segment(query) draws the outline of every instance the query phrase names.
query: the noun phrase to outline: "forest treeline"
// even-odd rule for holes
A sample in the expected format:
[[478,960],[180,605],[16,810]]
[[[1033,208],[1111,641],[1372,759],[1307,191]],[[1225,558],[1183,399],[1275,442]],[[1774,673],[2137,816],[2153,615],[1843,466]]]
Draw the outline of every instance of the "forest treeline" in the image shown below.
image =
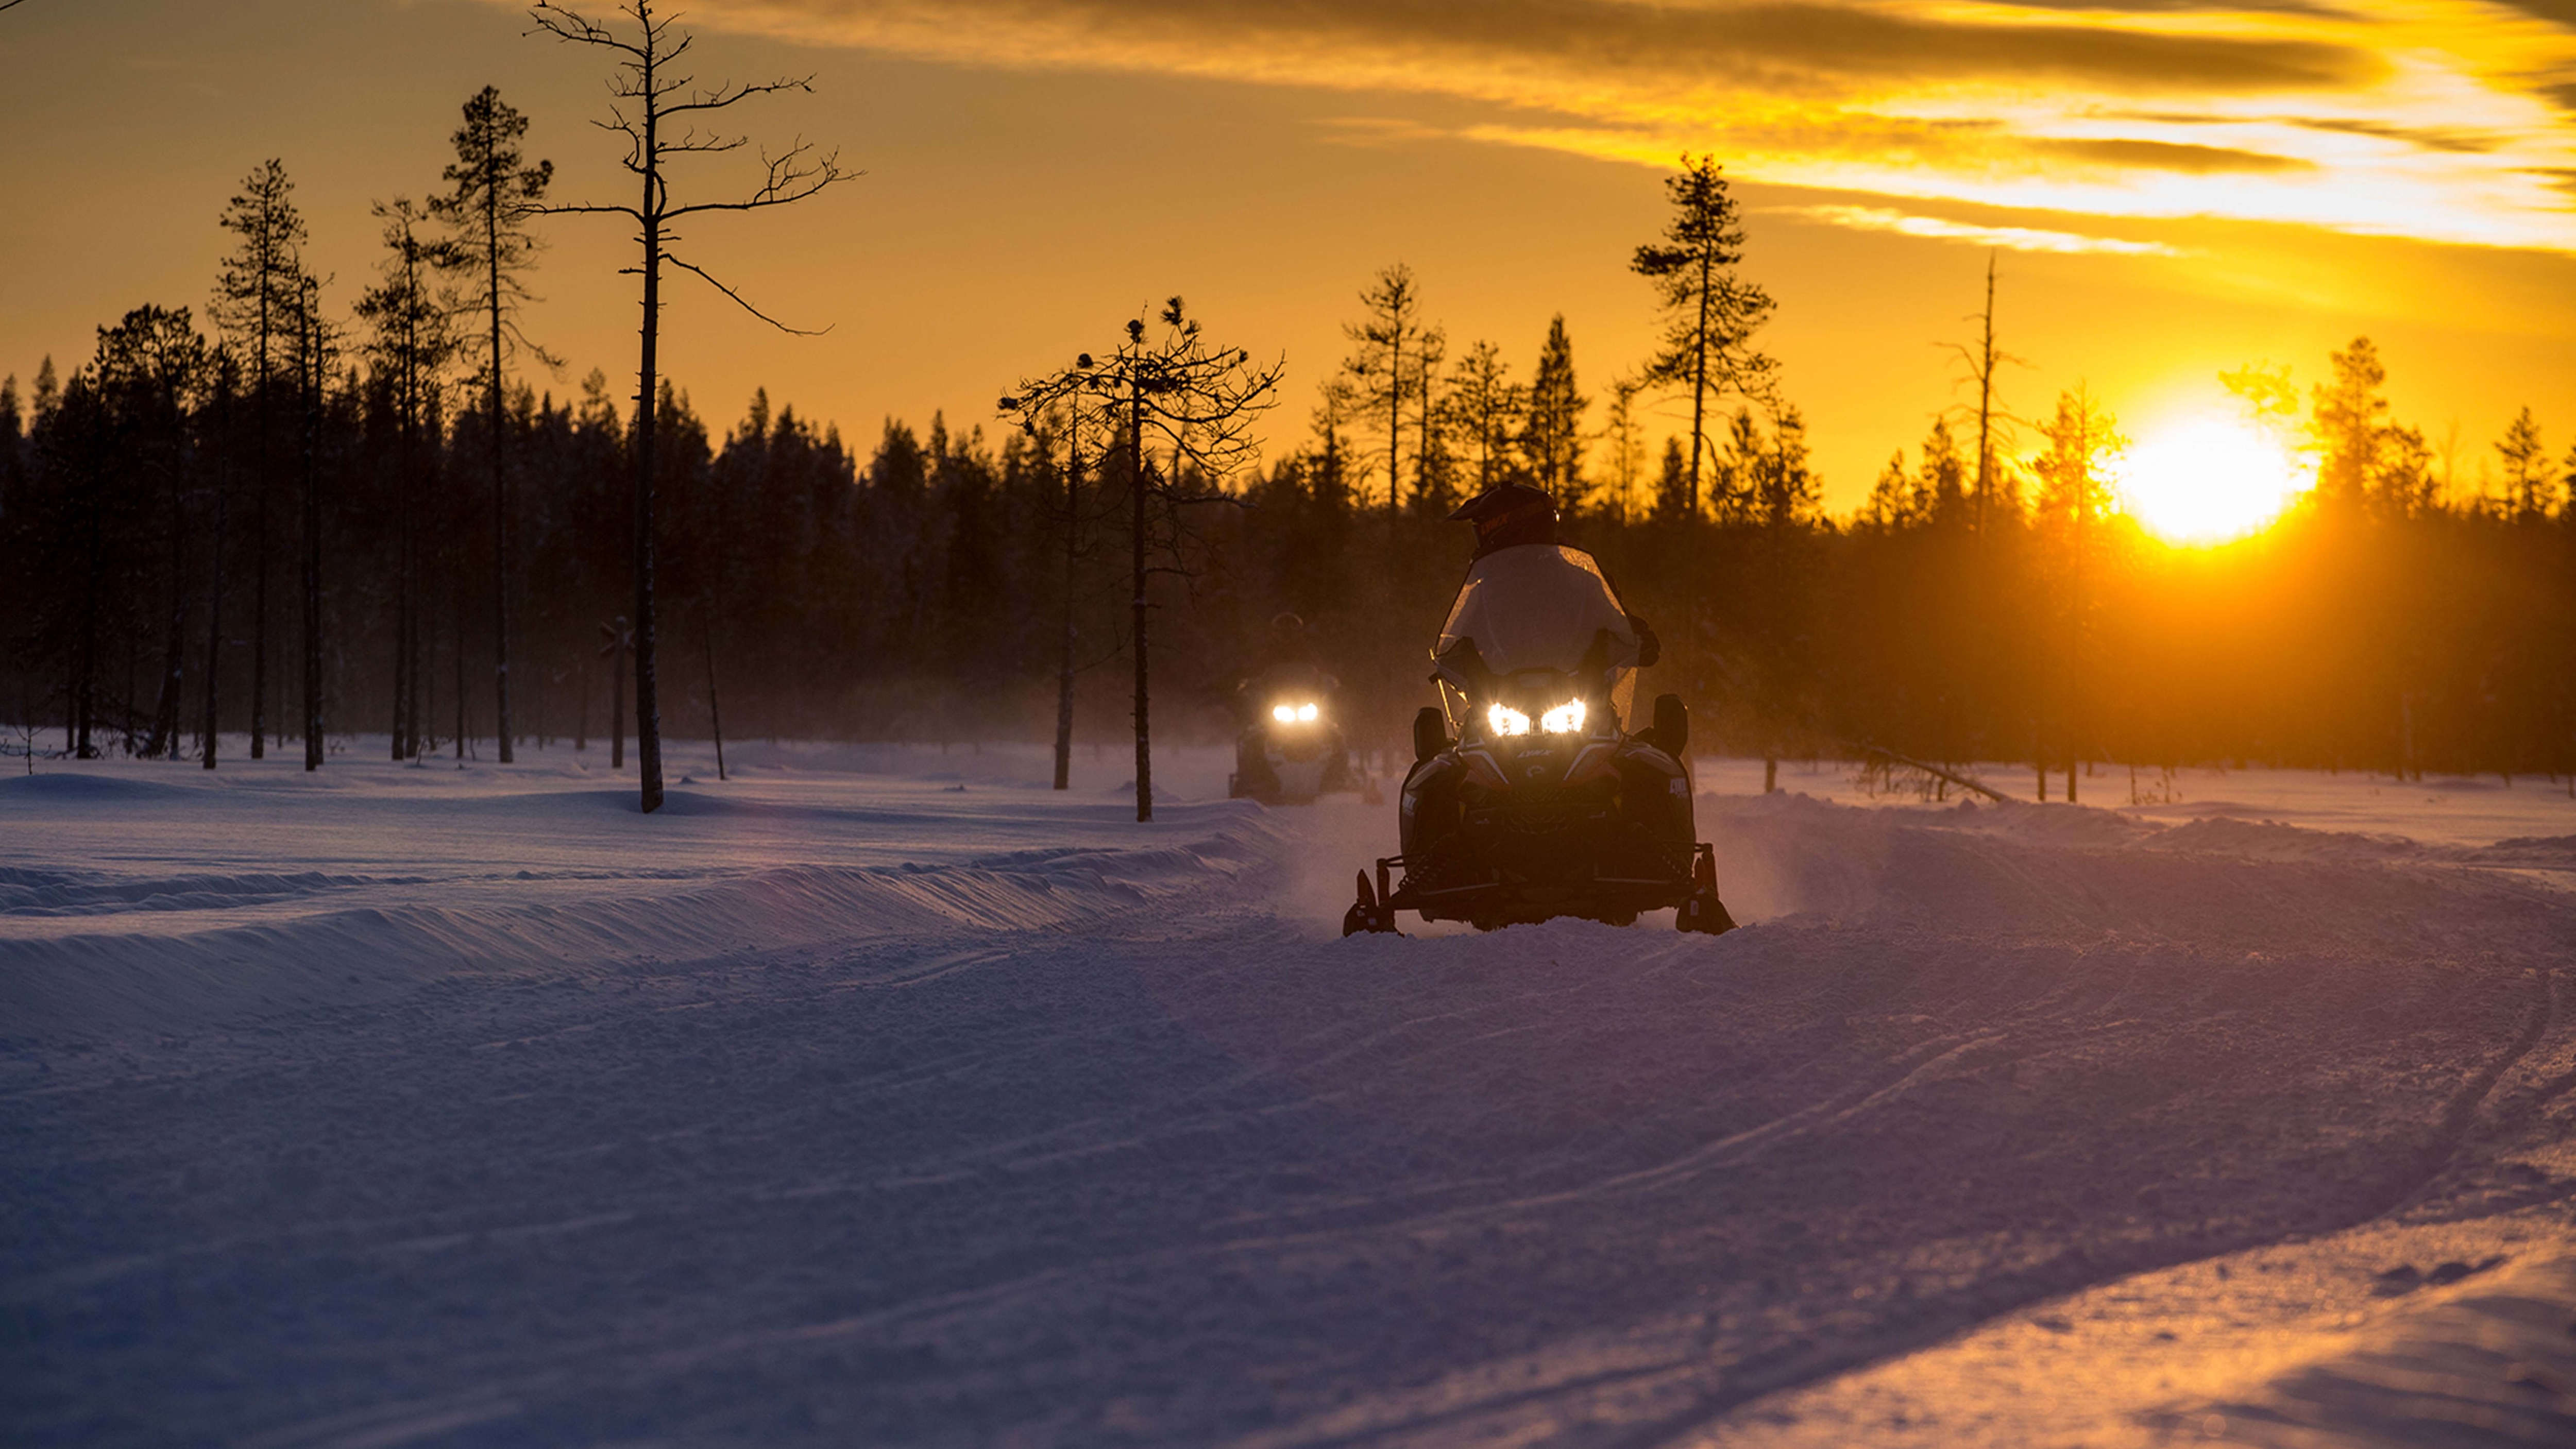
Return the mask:
[[[2221,760],[2381,770],[2576,773],[2576,449],[2555,460],[2527,409],[2490,454],[2503,486],[2464,497],[2384,399],[2385,367],[2367,338],[2336,353],[2304,394],[2283,368],[2229,375],[2250,414],[2300,438],[2317,485],[2276,527],[2222,548],[2168,548],[2123,514],[2112,482],[2118,424],[2079,388],[2019,426],[1993,403],[1994,331],[1959,351],[1983,404],[1936,420],[1850,517],[1830,517],[1779,368],[1751,346],[1772,302],[1734,272],[1744,239],[1714,162],[1688,159],[1670,186],[1674,224],[1632,263],[1669,325],[1661,351],[1587,393],[1561,316],[1540,340],[1524,379],[1500,344],[1450,341],[1400,265],[1369,281],[1304,426],[1273,413],[1266,457],[1220,474],[1188,443],[1191,423],[1148,448],[1106,393],[1084,403],[1090,359],[988,420],[887,421],[861,441],[759,394],[736,421],[711,422],[668,380],[656,380],[649,458],[665,730],[762,736],[1045,738],[1065,680],[1084,739],[1127,736],[1139,578],[1154,622],[1153,688],[1169,738],[1229,732],[1234,685],[1275,614],[1294,611],[1343,682],[1342,709],[1355,740],[1393,749],[1428,691],[1425,654],[1464,566],[1466,531],[1440,520],[1457,501],[1505,477],[1544,486],[1665,645],[1644,689],[1683,696],[1705,749],[1768,756],[2170,765]],[[518,156],[525,124],[488,90],[470,103],[443,193],[381,206],[382,272],[338,312],[299,259],[305,228],[278,162],[254,170],[226,215],[211,305],[142,304],[101,329],[92,357],[0,383],[0,576],[12,580],[0,705],[37,749],[216,761],[222,749],[299,741],[312,762],[364,733],[398,758],[621,744],[630,724],[640,430],[603,370],[560,394],[508,368],[543,356],[518,330],[547,168]],[[1681,429],[1650,453],[1655,418]]]

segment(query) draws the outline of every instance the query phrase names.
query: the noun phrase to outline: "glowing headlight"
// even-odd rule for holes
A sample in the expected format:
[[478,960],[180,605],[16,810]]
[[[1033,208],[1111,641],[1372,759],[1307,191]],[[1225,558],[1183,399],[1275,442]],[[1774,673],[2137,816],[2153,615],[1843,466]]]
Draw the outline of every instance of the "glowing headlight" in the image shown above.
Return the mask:
[[1297,712],[1292,706],[1281,704],[1274,707],[1271,713],[1273,719],[1278,722],[1285,723],[1294,722],[1297,716]]
[[1514,736],[1527,734],[1532,726],[1528,716],[1505,705],[1495,704],[1488,709],[1488,721],[1491,733],[1497,736]]
[[1313,722],[1319,717],[1318,707],[1312,703],[1307,703],[1298,707],[1296,711],[1296,719],[1301,722]]
[[1577,699],[1545,711],[1541,718],[1541,728],[1548,733],[1577,733],[1583,728],[1586,712],[1584,703]]

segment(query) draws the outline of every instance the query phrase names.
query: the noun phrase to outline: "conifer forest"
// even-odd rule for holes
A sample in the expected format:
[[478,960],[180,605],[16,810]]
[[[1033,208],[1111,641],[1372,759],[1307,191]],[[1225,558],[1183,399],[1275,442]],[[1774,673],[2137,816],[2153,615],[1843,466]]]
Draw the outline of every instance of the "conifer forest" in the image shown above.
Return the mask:
[[[710,415],[666,358],[646,430],[621,360],[569,367],[535,343],[524,278],[545,227],[573,224],[524,150],[525,121],[489,88],[466,103],[441,190],[376,207],[379,273],[327,288],[299,260],[307,228],[282,161],[253,166],[208,236],[206,294],[145,299],[100,327],[92,356],[22,364],[0,387],[0,576],[11,580],[0,703],[24,750],[222,763],[225,750],[300,751],[316,766],[363,735],[417,761],[571,748],[627,762],[638,732],[953,740],[1128,738],[1137,628],[1148,620],[1160,738],[1209,740],[1230,730],[1234,684],[1276,614],[1294,612],[1336,675],[1355,744],[1397,749],[1467,545],[1447,511],[1503,479],[1541,485],[1664,643],[1647,688],[1683,696],[1709,749],[1768,758],[2026,763],[2033,785],[2080,766],[2253,762],[2392,772],[2576,772],[2576,447],[2560,454],[2527,408],[2504,438],[2436,447],[2383,396],[2390,359],[2365,338],[2303,367],[2250,365],[2227,385],[2314,468],[2314,488],[2273,528],[2222,547],[2174,548],[2136,526],[2115,491],[2120,423],[2079,389],[2024,417],[1993,399],[2012,279],[1985,300],[1983,339],[1956,349],[1971,402],[1925,398],[1926,435],[1900,440],[1857,512],[1825,511],[1792,376],[1759,350],[1772,302],[1739,268],[1757,250],[1710,159],[1668,180],[1672,226],[1637,249],[1637,305],[1668,318],[1667,347],[1650,358],[1583,358],[1559,318],[1542,339],[1451,339],[1402,264],[1354,281],[1345,357],[1259,359],[1202,338],[1195,301],[1065,339],[1061,357],[998,361],[995,394],[926,420],[818,418],[762,393]],[[1180,409],[1149,428],[1122,387],[1175,376],[1176,358],[1224,377],[1225,419]],[[810,154],[773,171],[767,205],[841,178]],[[659,696],[638,701],[638,614],[657,620]]]

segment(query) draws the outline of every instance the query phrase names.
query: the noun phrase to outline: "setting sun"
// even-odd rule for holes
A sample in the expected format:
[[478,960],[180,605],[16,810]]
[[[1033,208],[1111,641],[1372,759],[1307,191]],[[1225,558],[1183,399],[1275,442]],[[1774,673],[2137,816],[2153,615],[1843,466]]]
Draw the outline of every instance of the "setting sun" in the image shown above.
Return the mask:
[[2130,512],[2150,531],[2170,542],[2187,545],[2223,542],[2255,532],[2283,512],[2306,485],[2299,464],[2279,440],[2242,419],[2199,413],[2159,427],[2136,444],[2119,468],[2120,491]]

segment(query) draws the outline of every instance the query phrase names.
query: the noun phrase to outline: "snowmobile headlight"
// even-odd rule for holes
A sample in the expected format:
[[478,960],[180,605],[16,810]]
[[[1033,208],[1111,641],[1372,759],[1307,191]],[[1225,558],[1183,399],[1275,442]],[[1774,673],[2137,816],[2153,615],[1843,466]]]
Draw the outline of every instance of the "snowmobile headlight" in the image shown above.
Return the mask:
[[1576,699],[1547,710],[1541,716],[1541,727],[1545,732],[1553,734],[1577,733],[1582,730],[1586,714],[1586,707],[1582,700]]
[[1526,714],[1499,703],[1489,707],[1488,720],[1491,733],[1497,736],[1515,736],[1528,734],[1532,723]]
[[1318,706],[1310,702],[1299,706],[1296,711],[1296,717],[1299,722],[1310,723],[1315,721],[1319,716]]
[[1281,704],[1274,707],[1271,712],[1273,720],[1283,723],[1295,722],[1297,715],[1296,709],[1289,705]]

